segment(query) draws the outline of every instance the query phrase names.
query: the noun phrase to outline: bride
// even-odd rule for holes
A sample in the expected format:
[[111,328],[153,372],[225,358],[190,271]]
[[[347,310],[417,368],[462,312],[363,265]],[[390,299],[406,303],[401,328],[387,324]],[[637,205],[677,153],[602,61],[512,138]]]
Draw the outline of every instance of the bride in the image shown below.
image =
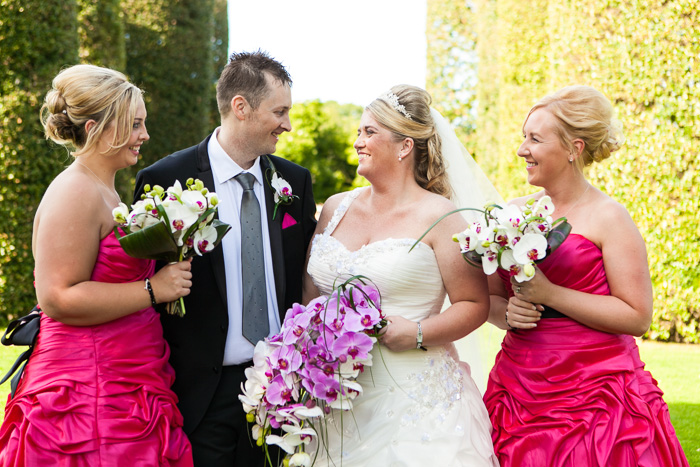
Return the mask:
[[[487,318],[489,305],[487,282],[484,274],[464,261],[452,240],[453,233],[464,230],[466,223],[460,215],[452,215],[440,222],[410,251],[411,246],[440,217],[456,208],[450,200],[453,190],[447,174],[442,148],[445,131],[436,129],[440,115],[430,108],[431,97],[425,90],[401,84],[373,101],[363,114],[354,147],[359,155],[358,173],[370,182],[371,186],[333,196],[325,203],[310,250],[304,286],[304,303],[319,295],[331,293],[335,280],[358,274],[366,276],[376,284],[381,294],[381,307],[390,322],[373,352],[373,366],[358,377],[364,393],[355,400],[352,412],[333,412],[323,433],[316,465],[360,466],[375,465],[418,465],[487,466],[498,465],[491,442],[491,426],[480,394],[470,375],[469,365],[457,361],[453,343],[481,326]],[[478,192],[475,179],[464,172],[461,183]],[[441,312],[446,293],[452,305]],[[482,199],[473,202],[481,207]]]

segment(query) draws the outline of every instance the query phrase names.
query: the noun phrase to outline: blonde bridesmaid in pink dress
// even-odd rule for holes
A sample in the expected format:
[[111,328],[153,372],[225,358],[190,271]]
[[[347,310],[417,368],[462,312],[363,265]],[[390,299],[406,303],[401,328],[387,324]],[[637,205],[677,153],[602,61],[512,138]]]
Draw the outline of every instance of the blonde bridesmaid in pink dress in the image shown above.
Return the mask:
[[191,275],[189,261],[170,265],[155,274],[153,261],[135,259],[125,254],[113,233],[112,209],[120,203],[113,185],[116,171],[136,163],[142,146],[149,138],[145,125],[146,111],[141,91],[117,71],[89,65],[77,65],[59,72],[41,110],[47,138],[75,150],[73,163],[55,178],[45,193],[34,220],[33,241],[37,298],[42,310],[39,338],[13,397],[8,398],[4,421],[0,429],[0,466],[159,466],[192,466],[191,447],[183,431],[175,394],[170,389],[175,375],[168,362],[169,352],[154,303],[173,300],[189,293]]
[[582,167],[605,159],[622,144],[622,136],[612,117],[612,105],[601,93],[587,86],[570,86],[542,99],[532,108],[523,125],[524,141],[517,152],[527,165],[528,182],[544,190],[511,202],[522,205],[528,199],[550,196],[555,207],[552,218],[567,217],[573,231],[561,246],[540,264],[533,279],[519,284],[505,271],[490,277],[491,307],[489,321],[508,331],[491,372],[484,398],[492,423],[494,448],[502,467],[554,466],[679,467],[689,465],[671,423],[663,394],[642,362],[633,336],[642,336],[650,325],[652,314],[652,289],[643,239],[626,209],[587,182]]

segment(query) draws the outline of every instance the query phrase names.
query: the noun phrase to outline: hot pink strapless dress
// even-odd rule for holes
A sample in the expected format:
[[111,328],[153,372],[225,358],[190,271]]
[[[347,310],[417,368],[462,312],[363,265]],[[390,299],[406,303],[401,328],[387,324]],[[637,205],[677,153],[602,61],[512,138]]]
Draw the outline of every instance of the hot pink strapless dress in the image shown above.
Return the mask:
[[[169,349],[163,337],[158,314],[150,307],[105,324],[83,327],[69,326],[43,315],[37,343],[15,395],[6,405],[4,421],[0,430],[0,466],[192,466],[191,447],[182,429],[182,417],[176,405],[177,398],[170,388],[174,380],[174,372],[168,363]],[[91,280],[112,283],[122,283],[142,280],[153,273],[154,263],[148,260],[139,260],[125,254],[112,232],[101,243]]]
[[[547,318],[539,321],[536,329],[507,332],[490,375],[484,398],[493,427],[492,436],[495,450],[502,467],[555,466],[613,466],[617,467],[688,466],[687,461],[670,421],[667,404],[662,399],[663,394],[640,358],[634,337],[596,331],[568,318]],[[592,294],[610,295],[600,250],[584,236],[571,234],[559,249],[538,266],[553,283]],[[499,271],[503,280],[509,285],[508,277]]]

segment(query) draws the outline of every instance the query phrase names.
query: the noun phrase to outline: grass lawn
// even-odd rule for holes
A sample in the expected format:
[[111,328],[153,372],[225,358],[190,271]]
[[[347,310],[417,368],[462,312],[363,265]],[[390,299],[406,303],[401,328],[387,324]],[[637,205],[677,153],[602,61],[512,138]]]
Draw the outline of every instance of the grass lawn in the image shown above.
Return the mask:
[[[700,388],[700,345],[691,345],[647,342],[640,342],[640,350],[642,358],[664,392],[664,398],[669,407],[672,422],[691,466],[700,467]],[[0,346],[0,375],[4,375],[16,358],[25,348]],[[491,344],[487,351],[491,362],[497,351],[501,331],[495,330],[488,340]],[[4,417],[4,408],[10,388],[9,381],[0,386],[0,422]],[[496,329],[489,326],[487,328]]]

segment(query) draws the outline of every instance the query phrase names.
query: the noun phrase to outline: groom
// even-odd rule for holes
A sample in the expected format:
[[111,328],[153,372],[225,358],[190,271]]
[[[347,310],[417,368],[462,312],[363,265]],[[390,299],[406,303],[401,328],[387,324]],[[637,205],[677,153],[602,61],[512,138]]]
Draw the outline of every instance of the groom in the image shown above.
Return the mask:
[[[184,429],[192,444],[195,466],[263,466],[263,450],[250,441],[250,428],[238,397],[241,385],[245,380],[244,369],[252,364],[254,346],[258,340],[277,333],[286,311],[295,302],[301,302],[302,280],[306,251],[315,228],[315,208],[309,171],[284,159],[268,155],[275,151],[279,135],[290,130],[291,79],[284,67],[264,52],[233,53],[217,84],[217,99],[222,125],[199,144],[165,157],[137,174],[135,198],[139,200],[146,184],[170,187],[177,178],[184,187],[188,178],[201,179],[208,190],[216,192],[220,200],[218,217],[232,227],[219,248],[192,261],[193,284],[190,295],[185,297],[186,315],[182,318],[161,313],[164,335],[170,347],[170,362],[177,374],[173,388],[179,398],[179,407],[184,417]],[[263,285],[257,317],[258,332],[251,335],[244,321],[250,319],[247,310],[244,320],[243,303],[250,301],[255,288],[243,284],[257,259],[261,261],[256,285]],[[241,238],[241,215],[245,219],[243,230],[248,230],[248,209],[256,209],[259,203],[259,234],[246,236],[261,245],[261,254],[245,255],[252,247]],[[274,172],[290,185],[294,196],[289,204],[277,205],[270,181]],[[241,178],[252,179],[253,197],[245,184]],[[236,177],[243,172],[253,176]]]

